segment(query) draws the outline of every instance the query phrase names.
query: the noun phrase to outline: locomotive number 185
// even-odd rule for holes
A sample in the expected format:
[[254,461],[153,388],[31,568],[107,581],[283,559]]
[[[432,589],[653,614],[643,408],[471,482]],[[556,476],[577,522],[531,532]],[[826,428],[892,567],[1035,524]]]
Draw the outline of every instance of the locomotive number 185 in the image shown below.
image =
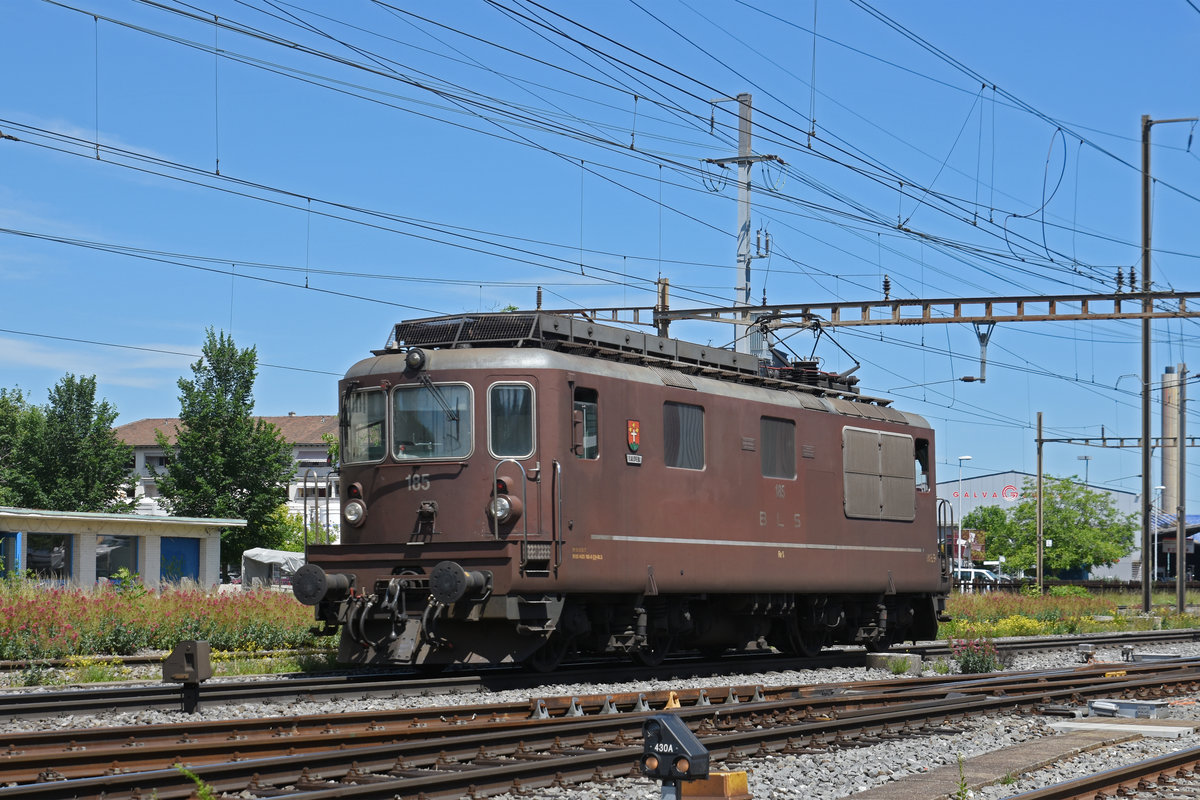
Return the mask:
[[414,473],[408,476],[407,483],[407,487],[409,491],[423,491],[430,489],[430,482],[429,475],[425,473]]

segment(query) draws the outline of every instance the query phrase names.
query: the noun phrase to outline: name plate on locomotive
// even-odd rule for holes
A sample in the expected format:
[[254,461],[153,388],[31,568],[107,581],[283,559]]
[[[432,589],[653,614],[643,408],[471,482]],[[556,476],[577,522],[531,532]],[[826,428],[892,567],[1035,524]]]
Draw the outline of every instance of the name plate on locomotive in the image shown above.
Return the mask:
[[627,464],[636,465],[641,465],[643,457],[639,454],[627,453],[626,458]]

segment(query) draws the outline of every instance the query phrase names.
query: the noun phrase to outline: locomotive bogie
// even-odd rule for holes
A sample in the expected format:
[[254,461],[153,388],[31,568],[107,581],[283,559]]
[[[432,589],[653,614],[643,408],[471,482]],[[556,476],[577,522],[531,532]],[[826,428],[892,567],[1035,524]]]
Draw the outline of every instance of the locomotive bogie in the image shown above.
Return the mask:
[[[327,627],[341,631],[340,659],[350,663],[529,663],[551,669],[568,652],[626,653],[652,663],[671,650],[773,647],[806,653],[837,642],[880,647],[911,635],[934,636],[948,587],[948,561],[936,533],[932,432],[922,419],[842,392],[814,393],[795,383],[759,380],[740,362],[682,342],[643,336],[633,346],[667,350],[676,360],[639,351],[621,356],[595,347],[480,341],[395,346],[352,367],[341,384],[342,504],[355,510],[343,519],[341,544],[309,548],[309,562],[330,574],[307,585],[336,587],[330,596],[305,595]],[[574,336],[576,321],[544,315],[519,315],[544,329],[562,322]],[[592,325],[588,335],[618,338],[626,333]],[[462,320],[428,321],[450,327]]]

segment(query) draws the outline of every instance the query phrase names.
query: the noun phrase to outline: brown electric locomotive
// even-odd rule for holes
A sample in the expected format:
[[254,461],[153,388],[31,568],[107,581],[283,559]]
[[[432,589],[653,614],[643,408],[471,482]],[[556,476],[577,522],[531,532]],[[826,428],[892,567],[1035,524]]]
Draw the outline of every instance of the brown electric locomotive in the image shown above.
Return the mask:
[[551,670],[568,654],[624,654],[651,665],[670,652],[768,648],[807,654],[839,642],[881,649],[897,641],[935,637],[949,585],[947,550],[937,533],[932,430],[923,419],[857,393],[852,382],[817,371],[813,362],[762,364],[752,356],[551,314],[517,312],[433,318],[398,324],[384,349],[351,367],[340,384],[341,544],[310,547],[293,589],[329,633],[341,630],[339,657],[345,663],[436,667],[452,663],[520,663]]

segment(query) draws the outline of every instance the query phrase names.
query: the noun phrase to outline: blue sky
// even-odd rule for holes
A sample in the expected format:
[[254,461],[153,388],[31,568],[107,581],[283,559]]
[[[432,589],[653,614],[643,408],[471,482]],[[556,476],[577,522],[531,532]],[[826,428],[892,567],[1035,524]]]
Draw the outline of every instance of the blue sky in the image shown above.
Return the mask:
[[[751,296],[777,303],[877,300],[886,273],[894,298],[1107,292],[1140,261],[1140,119],[1200,116],[1196,47],[1200,10],[1189,1],[818,3],[813,2],[650,0],[535,4],[529,0],[388,3],[258,0],[180,3],[9,0],[0,9],[0,132],[17,139],[0,139],[0,386],[19,387],[40,402],[65,372],[93,375],[124,421],[178,414],[177,379],[189,373],[209,325],[259,350],[258,414],[333,412],[336,376],[384,342],[394,321],[443,313],[533,306],[539,284],[548,307],[652,305],[654,279],[670,278],[673,308],[729,304],[735,281],[736,186],[702,161],[736,153],[735,106],[710,100],[746,92],[754,95],[755,152],[782,157],[787,167],[754,168],[754,228],[771,232],[772,255],[755,261]],[[1139,325],[1129,322],[1000,325],[991,339],[986,385],[954,380],[978,372],[978,346],[969,325],[834,330],[833,338],[859,361],[862,389],[927,417],[938,431],[940,479],[956,478],[959,455],[971,455],[965,475],[1035,468],[1034,421],[1040,409],[1050,436],[1138,435]],[[1200,150],[1188,123],[1153,128],[1155,288],[1196,291]],[[1053,445],[1046,452],[1049,473],[1080,473],[1087,454],[1092,482],[1138,491],[1139,454]],[[1154,371],[1191,357],[1197,323],[1174,321],[1155,324]],[[723,345],[733,338],[727,325],[678,324],[679,336]],[[827,369],[846,370],[851,360],[824,338],[815,349]],[[797,353],[812,352],[813,335],[801,331],[787,341]]]

